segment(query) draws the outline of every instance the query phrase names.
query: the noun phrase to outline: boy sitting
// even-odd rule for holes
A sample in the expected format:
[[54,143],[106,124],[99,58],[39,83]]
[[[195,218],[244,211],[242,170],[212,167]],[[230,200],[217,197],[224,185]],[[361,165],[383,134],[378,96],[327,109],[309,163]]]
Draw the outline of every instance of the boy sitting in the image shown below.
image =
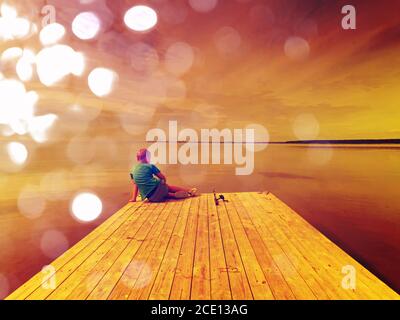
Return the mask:
[[137,161],[139,162],[133,169],[130,174],[132,179],[133,187],[132,198],[128,201],[135,202],[139,191],[142,199],[143,200],[147,199],[151,202],[162,202],[169,198],[176,199],[181,199],[196,196],[197,188],[187,189],[166,184],[166,178],[155,165],[149,163],[150,161],[150,152],[146,149],[140,149],[137,153]]

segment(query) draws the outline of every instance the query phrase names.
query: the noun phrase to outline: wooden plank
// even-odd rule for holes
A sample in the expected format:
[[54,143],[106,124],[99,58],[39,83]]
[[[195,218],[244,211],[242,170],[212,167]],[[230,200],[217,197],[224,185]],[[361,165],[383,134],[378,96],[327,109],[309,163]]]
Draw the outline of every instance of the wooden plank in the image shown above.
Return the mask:
[[[296,226],[296,224],[290,223],[290,225],[283,223],[284,217],[287,213],[286,210],[281,210],[276,207],[277,202],[273,200],[272,204],[275,210],[278,214],[274,222],[277,225],[281,226],[283,237],[287,237],[294,246],[306,257],[307,261],[311,264],[318,274],[326,283],[325,288],[333,293],[333,299],[359,299],[360,297],[352,290],[344,290],[341,286],[341,282],[343,275],[339,274],[339,266],[332,262],[332,256],[334,256],[337,248],[333,251],[328,251],[324,248],[323,248],[319,242],[314,242],[310,246],[309,239],[313,237],[314,230],[309,230],[305,236],[302,232],[306,226],[304,225]],[[260,201],[259,197],[256,201]]]
[[39,287],[28,296],[27,295],[26,299],[31,300],[42,300],[47,298],[53,291],[57,289],[60,284],[66,279],[88,258],[99,248],[104,244],[109,237],[115,233],[118,233],[124,227],[124,223],[129,219],[135,216],[136,210],[131,211],[129,210],[125,216],[121,219],[117,219],[105,231],[98,234],[99,236],[89,243],[76,254],[64,265],[55,272],[49,279],[50,280],[54,279],[57,286],[55,289],[50,288],[46,288],[42,286]]
[[339,266],[332,261],[332,257],[336,254],[335,252],[339,249],[335,246],[332,251],[324,249],[320,242],[313,242],[312,245],[309,241],[317,230],[310,229],[305,236],[302,232],[307,227],[303,224],[299,226],[292,223],[287,224],[283,222],[287,214],[287,210],[279,210],[276,205],[280,200],[272,202],[274,209],[278,214],[274,220],[275,224],[280,226],[280,228],[284,234],[298,251],[302,253],[308,262],[318,274],[322,280],[326,282],[325,287],[327,291],[329,290],[334,299],[359,299],[360,297],[353,290],[344,290],[341,286],[342,274],[340,274]]
[[196,238],[198,222],[198,215],[200,200],[199,196],[193,199],[192,198],[188,220],[178,260],[170,295],[170,300],[189,300],[190,298],[191,285],[192,281],[193,269],[194,254],[196,243]]
[[312,299],[317,299],[305,281],[280,245],[275,236],[264,223],[264,220],[268,222],[268,218],[260,219],[260,209],[252,202],[245,199],[246,195],[241,194],[239,197],[247,210],[252,213],[253,222],[257,227],[259,229],[265,244],[269,250],[273,258],[291,289],[297,299],[305,300]]
[[[146,261],[162,231],[168,220],[169,214],[173,210],[174,206],[167,202],[164,209],[154,225],[151,231],[146,237],[142,239],[143,241],[135,255],[130,257],[130,261],[129,264],[108,297],[111,300],[128,300],[131,290],[136,285],[145,285],[145,278],[150,276],[151,271],[146,264]],[[135,283],[139,280],[138,284]]]
[[[91,243],[96,241],[103,236],[103,233],[111,233],[117,228],[136,210],[143,204],[141,203],[129,203],[119,210],[102,224],[99,226],[87,236],[73,246],[50,264],[56,272],[65,265]],[[45,275],[41,272],[38,273],[7,297],[6,300],[21,300],[25,299],[37,289],[42,286],[42,283],[48,282],[55,274],[51,274]]]
[[[309,254],[305,251],[298,249],[299,243],[295,241],[292,244],[291,236],[287,237],[281,225],[275,221],[279,214],[277,211],[269,207],[264,209],[265,211],[269,210],[268,219],[264,217],[267,215],[258,214],[261,223],[265,224],[267,229],[269,230],[287,257],[313,293],[317,299],[322,299],[324,300],[334,298],[338,294],[331,290],[329,277],[321,277],[316,268],[310,264],[307,258]],[[248,199],[248,201],[257,206],[258,205],[257,199],[252,198],[250,194],[243,195]],[[263,211],[263,207],[259,206],[260,211]],[[290,234],[292,234],[296,230],[291,230]],[[254,196],[260,196],[257,194],[251,194]],[[323,276],[326,276],[326,273],[322,273]]]
[[227,211],[228,217],[233,233],[234,238],[237,244],[239,251],[253,295],[255,300],[268,300],[275,299],[261,266],[253,249],[242,224],[237,214],[237,212],[231,201],[227,202],[223,203]]
[[115,261],[112,261],[113,263],[111,267],[99,282],[87,298],[89,300],[103,300],[107,299],[129,265],[133,257],[139,249],[150,232],[152,232],[155,224],[158,220],[163,210],[165,210],[165,204],[153,204],[154,209],[151,213],[150,218],[145,221],[138,231],[132,238],[128,245]]
[[232,296],[229,279],[225,254],[222,239],[220,223],[214,201],[213,195],[207,194],[207,199],[209,222],[209,232],[210,254],[210,280],[211,300],[228,300],[232,299]]
[[205,194],[200,197],[200,203],[198,217],[198,225],[196,239],[195,256],[194,254],[193,271],[191,293],[190,299],[194,300],[210,300],[211,296],[210,289],[210,267],[209,234],[208,221],[207,198]]
[[254,298],[240,254],[229,219],[226,207],[222,203],[222,205],[217,206],[217,212],[221,227],[222,243],[223,243],[226,260],[232,296],[234,300],[252,300]]
[[[132,241],[138,236],[140,239],[140,233],[143,229],[147,233],[165,206],[160,204],[155,204],[155,206],[147,207],[146,211],[142,206],[142,210],[138,210],[137,213],[138,218],[132,221],[126,221],[127,227],[123,235],[117,240],[115,245],[104,255],[98,263],[94,264],[93,268],[85,275],[77,269],[74,274],[67,279],[63,284],[70,282],[70,287],[73,287],[75,282],[75,288],[71,290],[66,300],[79,300],[86,299],[98,284],[103,277],[107,274],[114,263],[127,248]],[[113,283],[110,283],[111,287],[113,287]],[[108,290],[104,287],[104,291]],[[79,276],[78,273],[82,273]]]
[[271,287],[274,297],[279,300],[292,300],[296,298],[286,281],[270,253],[269,254],[269,249],[265,244],[257,227],[252,223],[251,215],[243,205],[237,195],[238,194],[231,194],[230,198],[241,220],[244,229],[247,235],[267,280]]
[[[145,220],[146,216],[145,214],[134,214],[129,217],[120,228],[119,228],[102,242],[100,246],[93,248],[92,253],[81,264],[73,266],[74,270],[72,271],[68,268],[66,273],[67,277],[61,281],[59,274],[64,270],[62,269],[57,274],[57,278],[58,284],[56,289],[52,290],[46,299],[53,300],[60,300],[67,299],[77,285],[82,283],[87,276],[90,276],[91,270],[96,267],[107,254],[114,251],[116,245],[121,242],[125,234],[132,228],[135,232]],[[37,291],[30,298],[36,299],[46,292]],[[145,211],[151,211],[153,207],[144,207]]]
[[170,295],[177,265],[178,259],[182,245],[185,232],[187,225],[191,203],[192,203],[192,199],[188,199],[184,203],[170,241],[163,260],[161,264],[157,275],[152,286],[149,298],[151,300],[168,300]]
[[145,272],[145,280],[139,281],[136,282],[134,287],[131,290],[129,297],[130,300],[146,300],[148,299],[156,277],[158,273],[161,263],[165,257],[166,251],[170,243],[172,237],[173,231],[177,225],[183,206],[184,201],[176,201],[173,205],[174,207],[168,218],[168,220],[163,229],[159,237],[155,243],[155,245],[146,262],[146,266],[151,270],[147,276]]
[[[364,292],[364,299],[366,294],[370,296],[367,297],[376,299],[379,298],[384,299],[389,297],[396,298],[400,297],[397,294],[393,295],[394,291],[349,255],[337,246],[299,215],[273,195],[269,195],[275,201],[275,205],[279,211],[282,209],[289,214],[281,217],[287,222],[296,223],[304,228],[300,229],[303,234],[309,232],[306,230],[313,230],[311,241],[320,243],[328,252],[335,250],[336,254],[331,257],[341,265],[339,266],[351,265],[356,268],[358,277],[357,283],[361,285],[361,291]],[[343,274],[341,274],[342,278]],[[341,266],[340,271],[341,273]]]
[[[336,299],[373,299],[382,298],[366,288],[361,282],[358,282],[361,290],[344,289],[341,285],[344,276],[341,272],[343,266],[350,264],[354,265],[353,259],[348,255],[345,261],[339,262],[337,258],[342,250],[338,247],[334,245],[328,249],[323,245],[323,241],[316,241],[315,237],[317,234],[319,239],[321,234],[304,220],[302,221],[297,214],[293,215],[286,209],[279,206],[280,201],[276,198],[271,202],[275,209],[279,214],[279,218],[274,219],[276,224],[280,224],[287,235],[291,231],[289,236],[293,239],[291,243],[296,243],[297,247],[304,252],[307,257],[308,261],[312,262],[321,277],[330,278],[330,282],[327,287],[336,293]],[[266,204],[265,198],[258,197],[257,201],[262,201],[265,206]]]
[[[261,226],[264,224],[266,229],[270,232],[290,262],[302,278],[306,283],[317,299],[334,299],[341,296],[346,298],[346,294],[340,291],[334,289],[333,285],[336,283],[333,280],[325,270],[321,272],[318,268],[318,264],[310,263],[309,258],[310,254],[309,250],[305,250],[299,245],[300,241],[291,241],[276,220],[278,214],[275,210],[274,213],[270,213],[266,215],[258,214],[256,218]],[[258,202],[255,198],[249,200],[253,205]],[[270,208],[264,208],[265,211],[272,209]],[[291,234],[295,232],[295,230],[291,230]],[[318,248],[314,248],[314,250],[318,250]]]

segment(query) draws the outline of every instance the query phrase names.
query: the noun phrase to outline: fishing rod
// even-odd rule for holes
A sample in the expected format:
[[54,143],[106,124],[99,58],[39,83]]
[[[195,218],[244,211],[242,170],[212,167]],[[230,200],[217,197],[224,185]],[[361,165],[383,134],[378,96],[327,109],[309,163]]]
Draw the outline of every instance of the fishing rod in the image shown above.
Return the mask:
[[215,205],[217,206],[219,205],[219,201],[228,202],[229,202],[229,201],[225,199],[225,196],[221,194],[217,197],[215,189],[213,191]]

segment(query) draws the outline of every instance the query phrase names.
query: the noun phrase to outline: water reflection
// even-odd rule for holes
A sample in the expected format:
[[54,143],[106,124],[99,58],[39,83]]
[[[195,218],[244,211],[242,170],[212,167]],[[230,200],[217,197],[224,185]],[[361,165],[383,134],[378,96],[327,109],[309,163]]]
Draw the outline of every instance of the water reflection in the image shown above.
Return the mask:
[[[400,266],[400,238],[399,234],[400,218],[400,200],[397,189],[400,182],[400,147],[329,147],[329,161],[317,162],[310,160],[310,150],[324,153],[326,148],[311,148],[307,146],[281,146],[272,145],[257,154],[255,172],[250,176],[234,176],[234,166],[213,165],[200,167],[160,166],[174,183],[188,185],[196,182],[201,192],[211,192],[214,188],[219,192],[242,191],[271,191],[343,248],[399,291],[400,285],[397,271]],[[84,170],[64,171],[59,186],[49,176],[48,181],[57,196],[46,196],[46,205],[42,213],[33,220],[28,219],[20,213],[16,205],[16,200],[28,181],[33,185],[43,183],[42,168],[37,168],[37,172],[7,177],[7,187],[2,183],[0,224],[2,228],[0,243],[0,269],[12,291],[50,261],[48,252],[43,252],[43,236],[54,230],[63,235],[63,241],[58,241],[60,248],[52,247],[51,252],[65,249],[66,242],[71,246],[125,203],[129,196],[129,177],[127,173],[132,160],[131,153],[143,144],[118,144],[120,157],[112,163],[105,163],[94,170]],[[103,215],[97,220],[88,224],[82,224],[72,218],[68,201],[83,188],[90,188],[103,202]],[[41,200],[40,190],[48,192],[47,188],[35,188]]]

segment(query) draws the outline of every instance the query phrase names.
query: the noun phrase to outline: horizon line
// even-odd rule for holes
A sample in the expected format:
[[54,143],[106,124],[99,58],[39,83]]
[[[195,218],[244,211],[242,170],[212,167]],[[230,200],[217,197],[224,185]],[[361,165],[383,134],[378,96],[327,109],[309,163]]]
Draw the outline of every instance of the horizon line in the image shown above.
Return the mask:
[[331,139],[309,140],[298,140],[276,141],[255,141],[251,142],[243,141],[240,142],[236,141],[178,141],[161,140],[155,141],[140,141],[138,142],[155,143],[194,143],[201,144],[205,143],[212,144],[244,144],[248,143],[261,144],[316,144],[320,143],[327,144],[327,143],[338,144],[342,143],[345,144],[382,144],[387,143],[396,144],[400,144],[400,138],[392,138],[374,139],[368,138],[370,139]]

